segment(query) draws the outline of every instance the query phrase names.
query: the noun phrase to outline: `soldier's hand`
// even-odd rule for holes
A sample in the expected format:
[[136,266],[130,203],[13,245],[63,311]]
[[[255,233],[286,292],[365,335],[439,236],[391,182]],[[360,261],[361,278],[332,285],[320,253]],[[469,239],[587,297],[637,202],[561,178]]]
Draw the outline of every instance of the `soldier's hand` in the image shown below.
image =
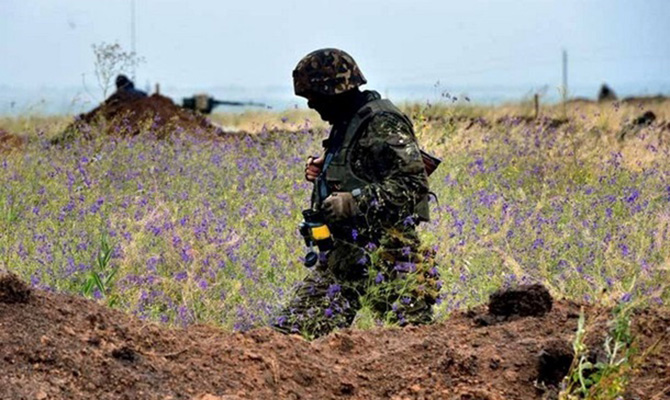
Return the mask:
[[330,221],[340,221],[355,216],[358,212],[358,208],[355,200],[353,196],[350,192],[335,192],[326,198],[323,203],[322,208],[326,218]]
[[308,158],[305,168],[305,179],[310,182],[314,182],[321,172],[325,160],[323,156],[317,158],[311,157]]

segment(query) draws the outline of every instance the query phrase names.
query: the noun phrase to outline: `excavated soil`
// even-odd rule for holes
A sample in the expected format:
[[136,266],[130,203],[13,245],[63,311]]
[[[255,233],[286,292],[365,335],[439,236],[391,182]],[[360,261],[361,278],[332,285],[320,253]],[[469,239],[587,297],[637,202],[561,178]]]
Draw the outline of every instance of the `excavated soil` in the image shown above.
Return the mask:
[[143,132],[151,132],[159,137],[166,137],[185,133],[200,136],[220,136],[224,134],[221,128],[214,125],[202,115],[177,106],[171,99],[157,94],[142,98],[116,93],[98,107],[87,113],[79,115],[72,124],[67,127],[63,135],[58,141],[69,138],[74,135],[80,134],[89,139],[91,135],[102,133],[115,136],[133,136]]
[[660,95],[648,96],[635,96],[627,97],[621,100],[624,103],[643,105],[648,104],[659,103],[664,102],[670,100],[670,97],[659,94]]
[[19,279],[16,275],[10,274],[7,274],[0,276],[0,303],[5,303],[9,304],[16,303],[26,303],[30,300],[31,289],[27,287],[25,283]]
[[490,296],[489,307],[489,313],[493,315],[506,317],[517,316],[542,316],[551,311],[553,300],[548,290],[544,286],[537,284],[532,285],[523,285],[507,289],[502,289],[495,292]]
[[[227,333],[210,326],[193,326],[186,329],[170,329],[142,321],[81,298],[33,290],[26,301],[0,301],[0,399],[297,399],[432,399],[481,400],[550,398],[551,386],[562,379],[572,360],[570,345],[577,325],[580,306],[569,302],[557,302],[539,317],[520,317],[480,328],[474,317],[489,313],[484,307],[455,315],[447,321],[428,326],[364,331],[344,330],[309,343],[297,336],[285,336],[266,328],[240,333]],[[670,347],[666,339],[670,312],[648,311],[636,315],[635,330],[645,347],[665,337],[633,378],[627,399],[664,399],[670,396]],[[606,330],[607,313],[592,307],[585,310],[601,333]],[[17,284],[12,278],[0,284],[13,287]]]
[[16,149],[20,149],[23,147],[25,140],[4,130],[0,128],[0,154],[8,152]]

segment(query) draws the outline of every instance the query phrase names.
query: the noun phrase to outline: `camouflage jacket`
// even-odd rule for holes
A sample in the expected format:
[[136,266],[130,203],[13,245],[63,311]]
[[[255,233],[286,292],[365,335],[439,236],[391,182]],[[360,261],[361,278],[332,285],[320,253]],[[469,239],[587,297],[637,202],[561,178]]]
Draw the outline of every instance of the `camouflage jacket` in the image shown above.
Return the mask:
[[[356,201],[360,214],[355,221],[347,221],[335,227],[334,231],[347,236],[352,229],[356,229],[362,234],[375,238],[382,232],[392,228],[412,229],[418,222],[416,214],[416,206],[427,197],[429,190],[427,177],[417,141],[410,122],[402,115],[390,112],[374,113],[359,129],[355,137],[349,145],[346,161],[352,173],[366,183],[361,189]],[[334,125],[326,145],[326,151],[332,150],[330,143],[341,141],[352,119]],[[378,92],[364,91],[367,102],[380,99]],[[333,173],[328,166],[325,176],[328,180]],[[329,192],[338,191],[338,187],[329,187]]]

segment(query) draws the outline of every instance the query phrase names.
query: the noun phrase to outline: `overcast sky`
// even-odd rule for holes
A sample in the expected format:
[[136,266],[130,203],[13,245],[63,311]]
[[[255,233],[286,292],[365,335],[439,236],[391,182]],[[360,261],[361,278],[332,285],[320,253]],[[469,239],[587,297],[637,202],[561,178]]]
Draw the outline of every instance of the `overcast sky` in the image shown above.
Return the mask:
[[[340,0],[336,1],[314,0],[136,0],[136,50],[146,61],[137,71],[137,80],[170,86],[207,87],[221,85],[262,86],[287,86],[291,84],[291,71],[301,57],[312,50],[323,47],[338,47],[346,50],[357,60],[372,87],[381,88],[415,84],[468,85],[559,85],[561,77],[561,49],[569,51],[570,83],[610,82],[614,85],[670,81],[670,0]],[[81,85],[83,77],[93,83],[93,59],[92,44],[117,42],[127,49],[131,48],[131,0],[0,0],[0,85],[15,87],[56,87]]]

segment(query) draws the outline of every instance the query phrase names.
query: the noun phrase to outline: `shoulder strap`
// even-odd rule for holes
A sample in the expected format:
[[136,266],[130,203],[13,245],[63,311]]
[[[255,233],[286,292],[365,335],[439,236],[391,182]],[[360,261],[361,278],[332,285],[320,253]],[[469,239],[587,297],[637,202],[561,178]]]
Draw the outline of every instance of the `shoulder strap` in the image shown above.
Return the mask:
[[349,145],[353,145],[357,137],[360,133],[369,123],[373,117],[382,113],[389,113],[397,116],[404,120],[409,126],[413,128],[412,121],[388,99],[376,99],[365,104],[355,115],[346,132],[345,140]]

